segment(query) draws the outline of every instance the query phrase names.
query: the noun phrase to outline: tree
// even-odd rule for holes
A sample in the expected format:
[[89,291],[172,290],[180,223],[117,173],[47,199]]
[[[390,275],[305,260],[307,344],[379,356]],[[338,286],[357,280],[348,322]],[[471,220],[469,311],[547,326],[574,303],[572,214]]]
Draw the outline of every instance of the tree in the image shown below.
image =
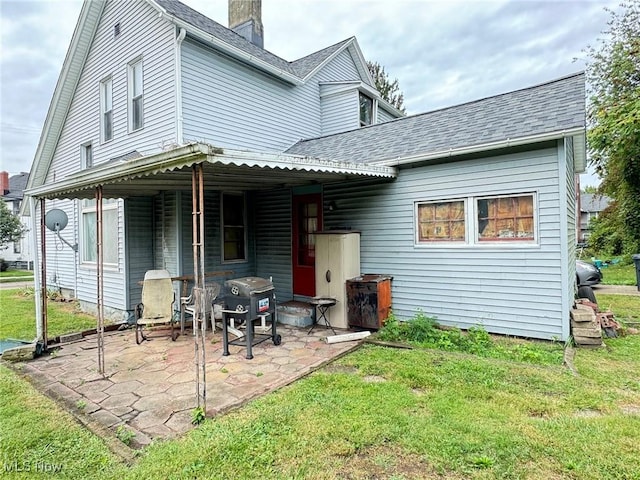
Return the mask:
[[588,47],[586,51],[590,58],[587,67],[588,97],[588,145],[591,163],[603,180],[599,190],[616,200],[606,218],[610,221],[609,226],[620,230],[624,251],[628,253],[640,252],[640,0],[631,0],[621,4],[619,13],[608,9],[612,17],[608,23],[609,29],[596,47]]
[[590,185],[587,185],[582,189],[583,193],[590,194],[597,194],[598,190],[598,187]]
[[382,98],[403,113],[405,113],[405,109],[403,105],[404,99],[404,94],[400,91],[397,78],[390,82],[388,75],[380,64],[376,62],[367,61],[367,66],[371,75],[373,78],[375,86]]
[[22,237],[25,231],[25,229],[21,222],[19,217],[10,211],[5,201],[0,200],[0,250],[7,248],[8,244],[14,242],[19,241]]

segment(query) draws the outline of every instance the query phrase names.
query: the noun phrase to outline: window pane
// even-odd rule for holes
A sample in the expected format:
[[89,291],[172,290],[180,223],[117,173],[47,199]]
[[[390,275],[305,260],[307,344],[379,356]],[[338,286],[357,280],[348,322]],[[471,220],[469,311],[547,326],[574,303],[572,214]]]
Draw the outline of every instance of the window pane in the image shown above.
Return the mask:
[[[103,204],[103,263],[117,265],[118,261],[118,209],[112,207],[118,201],[114,200],[105,200]],[[95,200],[83,200],[82,229],[82,262],[97,263],[97,214],[95,210]],[[105,208],[105,206],[111,206],[111,208]]]
[[437,202],[418,205],[418,240],[422,242],[445,241],[465,241],[465,224],[464,201],[453,201],[451,202]]
[[134,130],[142,128],[143,124],[142,120],[143,120],[142,108],[143,106],[143,97],[133,98],[132,105],[132,129]]
[[360,122],[361,126],[368,125],[372,123],[373,100],[360,92],[359,96],[360,114]]
[[107,111],[109,112],[105,112],[103,120],[104,132],[104,140],[106,141],[111,139],[112,137],[112,111]]
[[83,213],[83,261],[88,262],[97,262],[97,247],[96,216],[96,212]]
[[477,200],[478,222],[478,240],[485,241],[531,240],[535,239],[533,209],[533,195],[506,197],[483,199]]
[[245,234],[246,230],[245,221],[245,210],[244,195],[230,194],[223,194],[223,216],[222,220],[223,226],[223,261],[242,260],[246,260],[245,243]]
[[134,65],[132,69],[133,82],[133,97],[137,97],[142,95],[143,89],[142,65],[142,62],[139,62]]
[[112,110],[112,80],[108,80],[103,83],[103,112]]

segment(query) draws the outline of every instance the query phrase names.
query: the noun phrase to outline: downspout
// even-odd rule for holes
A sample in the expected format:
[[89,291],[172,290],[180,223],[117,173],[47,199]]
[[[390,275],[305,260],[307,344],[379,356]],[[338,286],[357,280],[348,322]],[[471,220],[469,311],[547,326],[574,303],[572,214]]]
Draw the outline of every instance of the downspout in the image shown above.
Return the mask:
[[42,306],[41,302],[42,294],[40,267],[41,258],[39,253],[38,234],[39,225],[37,220],[36,209],[36,198],[29,196],[29,205],[31,220],[31,246],[33,254],[34,265],[33,266],[34,280],[35,302],[36,337],[36,340],[41,341],[43,337],[43,327]]
[[183,145],[183,125],[182,92],[182,77],[181,46],[183,41],[186,36],[186,31],[184,28],[180,28],[179,34],[176,38],[175,43],[175,98],[176,120],[176,136],[175,136],[177,145]]

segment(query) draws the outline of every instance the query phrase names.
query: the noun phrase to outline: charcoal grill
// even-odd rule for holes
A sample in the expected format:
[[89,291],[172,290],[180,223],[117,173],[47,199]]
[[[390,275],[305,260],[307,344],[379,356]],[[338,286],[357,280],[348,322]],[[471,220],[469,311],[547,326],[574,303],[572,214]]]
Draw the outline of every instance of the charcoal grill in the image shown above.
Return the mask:
[[[225,281],[225,307],[222,312],[224,316],[223,323],[223,356],[229,356],[228,345],[235,345],[246,346],[246,359],[253,359],[252,347],[264,341],[271,339],[275,345],[280,345],[281,337],[276,330],[276,307],[275,292],[273,284],[270,280],[259,277],[245,277]],[[231,320],[245,324],[245,335],[240,334],[237,330],[228,327]],[[264,327],[266,321],[271,321],[271,328],[265,332],[264,328],[261,333],[256,333],[254,323],[259,320]],[[234,333],[237,338],[229,341],[229,333]]]

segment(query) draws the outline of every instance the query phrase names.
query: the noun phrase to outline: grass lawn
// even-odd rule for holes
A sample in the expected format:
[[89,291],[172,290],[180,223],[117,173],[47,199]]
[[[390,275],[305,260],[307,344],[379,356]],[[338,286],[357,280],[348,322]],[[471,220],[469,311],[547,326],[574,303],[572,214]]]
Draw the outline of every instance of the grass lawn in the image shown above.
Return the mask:
[[[4,339],[8,338],[32,341],[36,336],[33,289],[11,289],[7,290],[0,290],[0,338]],[[74,303],[65,303],[48,301],[48,336],[52,338],[62,334],[81,331],[97,326],[95,317],[78,312]]]
[[634,263],[626,265],[611,265],[601,269],[603,276],[602,283],[608,285],[636,285],[636,276]]
[[37,474],[13,473],[12,466],[38,461],[63,467],[53,478],[140,479],[371,479],[375,478],[404,479],[442,478],[447,479],[639,479],[638,454],[640,443],[640,335],[606,340],[608,349],[579,349],[575,359],[577,377],[552,357],[537,363],[433,349],[404,350],[368,345],[297,382],[229,414],[209,420],[179,439],[156,443],[142,451],[133,467],[119,463],[99,439],[88,433],[11,371],[0,365],[0,451],[7,478],[42,478]]
[[0,272],[0,279],[18,277],[33,277],[33,271],[21,270],[6,270],[8,271]]
[[633,296],[629,295],[603,294],[596,293],[596,299],[601,310],[605,310],[609,309],[614,312],[615,318],[623,323],[640,323],[640,295]]

